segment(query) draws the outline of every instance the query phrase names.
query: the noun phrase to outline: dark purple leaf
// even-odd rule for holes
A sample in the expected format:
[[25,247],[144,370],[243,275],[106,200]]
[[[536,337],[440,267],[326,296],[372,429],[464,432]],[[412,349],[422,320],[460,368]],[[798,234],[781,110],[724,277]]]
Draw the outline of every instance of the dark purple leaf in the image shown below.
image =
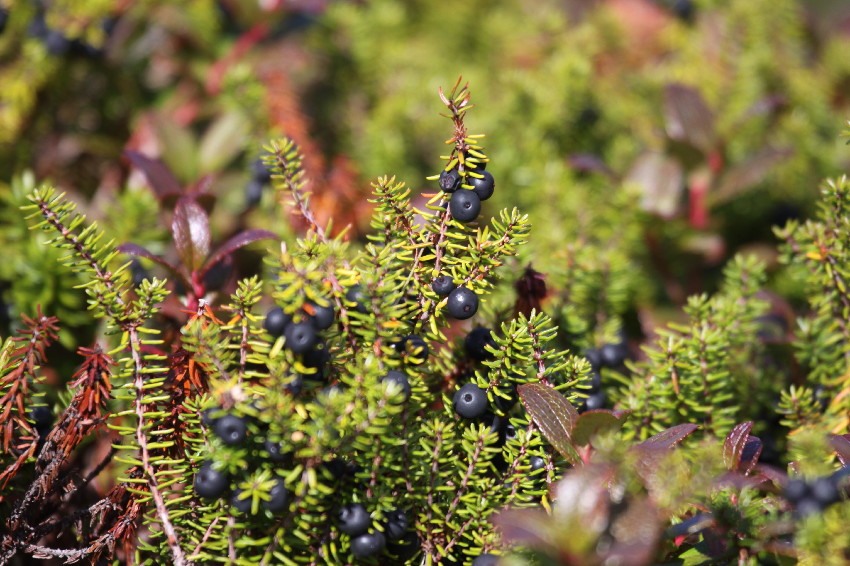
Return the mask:
[[723,455],[724,463],[729,470],[737,472],[743,451],[754,423],[749,421],[737,425],[729,432],[725,440],[723,450]]
[[172,192],[178,194],[182,192],[182,186],[169,169],[163,162],[157,159],[150,158],[140,153],[126,149],[123,154],[129,159],[133,166],[140,170],[145,176],[150,187],[160,199]]
[[672,448],[700,427],[695,424],[686,423],[671,427],[634,446],[638,448],[659,449],[668,449]]
[[565,397],[558,391],[546,385],[539,383],[528,383],[518,386],[517,390],[524,406],[529,414],[544,436],[557,451],[572,463],[576,463],[579,459],[571,440],[571,434],[578,417],[577,411]]
[[201,269],[200,274],[202,276],[213,266],[220,261],[226,256],[238,249],[253,242],[263,239],[278,239],[277,235],[269,231],[260,229],[254,229],[241,232],[232,237],[216,249],[209,258],[203,268]]
[[666,219],[672,218],[678,211],[682,197],[682,192],[684,187],[682,166],[678,161],[661,153],[647,152],[639,156],[632,165],[625,179],[625,184],[633,184],[640,188],[640,205],[642,209]]
[[659,514],[657,509],[650,499],[646,498],[632,500],[624,512],[617,516],[610,528],[611,533],[615,533],[614,543],[606,550],[600,553],[605,563],[612,563],[624,566],[641,566],[652,563],[655,555],[657,541],[662,534],[662,530]]
[[[740,458],[739,470],[747,474],[751,473],[758,462],[758,458],[760,457],[763,447],[762,441],[757,437],[750,435],[747,439]],[[743,466],[743,470],[740,469]]]
[[714,116],[699,91],[689,86],[675,83],[666,85],[664,93],[664,107],[665,125],[668,136],[674,140],[688,143],[706,154],[712,150],[716,139],[714,121]]
[[829,442],[831,446],[835,451],[838,458],[842,466],[847,466],[850,462],[850,434],[844,434],[840,435],[829,435]]
[[767,147],[761,150],[757,154],[727,170],[716,187],[710,194],[711,204],[716,205],[730,200],[752,188],[765,179],[768,174],[778,165],[793,155],[794,151],[789,148],[780,149]]
[[164,267],[181,279],[185,285],[188,281],[184,273],[181,273],[179,266],[175,266],[141,246],[133,243],[125,243],[120,245],[116,248],[118,252],[129,255],[148,259]]
[[571,436],[574,446],[581,446],[589,444],[592,437],[604,432],[620,429],[631,411],[613,411],[605,409],[596,409],[587,411],[579,415]]
[[194,200],[190,198],[181,198],[175,207],[172,225],[172,233],[177,251],[184,266],[191,271],[197,271],[204,263],[210,251],[210,235],[209,218],[203,208]]

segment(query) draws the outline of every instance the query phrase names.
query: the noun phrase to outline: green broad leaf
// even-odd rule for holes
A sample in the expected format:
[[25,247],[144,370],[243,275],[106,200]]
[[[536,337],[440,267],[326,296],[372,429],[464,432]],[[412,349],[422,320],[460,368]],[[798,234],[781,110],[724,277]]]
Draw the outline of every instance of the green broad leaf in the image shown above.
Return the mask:
[[179,199],[175,208],[172,224],[172,232],[177,251],[183,265],[192,271],[198,270],[203,264],[209,253],[211,237],[208,215],[200,205],[192,199],[188,198]]
[[559,453],[572,463],[577,463],[579,458],[571,439],[571,435],[579,416],[577,411],[573,406],[561,393],[546,385],[539,383],[528,383],[518,386],[517,390],[524,406],[529,414],[544,436]]
[[723,455],[724,463],[729,471],[737,471],[741,461],[742,455],[754,423],[750,420],[736,425],[728,434],[725,440],[723,448]]
[[579,415],[572,433],[572,441],[575,446],[582,446],[590,444],[592,437],[605,432],[614,431],[621,429],[627,417],[630,415],[631,411],[613,411],[605,409],[589,410]]

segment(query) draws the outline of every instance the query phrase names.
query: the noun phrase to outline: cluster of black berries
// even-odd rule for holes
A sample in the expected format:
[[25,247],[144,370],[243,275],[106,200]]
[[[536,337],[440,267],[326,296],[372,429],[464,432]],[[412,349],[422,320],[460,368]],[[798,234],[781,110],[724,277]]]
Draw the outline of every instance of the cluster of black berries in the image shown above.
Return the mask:
[[487,162],[467,153],[462,164],[455,168],[441,172],[439,179],[440,188],[444,193],[451,194],[449,202],[449,209],[453,218],[462,223],[469,223],[476,219],[481,209],[481,202],[491,197],[494,191],[495,183],[493,176],[485,170]]
[[447,297],[447,301],[446,308],[449,315],[455,319],[464,320],[470,318],[476,314],[479,306],[479,299],[475,292],[464,286],[458,286],[449,275],[441,275],[432,280],[432,290],[440,297]]
[[[204,462],[195,475],[194,486],[195,494],[204,499],[218,499],[230,491],[230,504],[241,513],[251,512],[252,498],[242,497],[243,491],[239,488],[231,489],[232,479],[227,473],[214,469],[211,462]],[[243,444],[247,438],[248,424],[246,418],[231,413],[220,415],[222,409],[207,409],[201,416],[202,422],[207,426],[228,446],[235,446]],[[263,501],[263,508],[273,513],[283,511],[287,506],[289,499],[289,493],[282,478],[276,477],[274,486],[269,491],[269,498]],[[281,452],[280,445],[266,438],[263,445],[263,458],[277,463],[285,462],[288,456]]]
[[246,199],[246,207],[253,207],[258,205],[261,200],[264,187],[268,185],[271,181],[272,173],[271,169],[264,163],[262,159],[257,159],[252,162],[250,169],[251,177],[248,184],[245,189]]
[[[61,30],[48,27],[43,10],[38,10],[29,26],[29,34],[42,42],[50,55],[58,57],[65,56],[75,56],[89,58],[97,58],[103,55],[103,49],[92,45],[79,38],[68,38]],[[102,23],[102,28],[107,36],[111,33],[115,23],[115,19],[108,19]]]
[[322,380],[324,368],[328,358],[327,348],[320,338],[318,333],[331,327],[335,320],[335,310],[329,301],[327,305],[321,305],[314,302],[307,302],[300,313],[297,321],[279,307],[275,307],[268,311],[264,323],[264,328],[273,338],[284,337],[284,347],[296,354],[303,354],[302,364],[306,367],[317,370],[310,376]]
[[419,542],[414,532],[408,532],[409,520],[405,511],[400,509],[396,509],[384,514],[383,529],[378,529],[373,527],[372,517],[361,503],[352,503],[343,506],[338,513],[338,529],[351,537],[349,547],[353,556],[357,558],[365,558],[376,555],[385,549],[391,554],[401,559],[407,559],[414,554]]
[[842,485],[843,478],[850,473],[850,468],[845,468],[833,474],[810,481],[799,479],[789,480],[783,491],[784,496],[795,508],[795,512],[798,517],[804,517],[821,512],[831,505],[841,501]]
[[599,409],[604,408],[607,402],[607,397],[605,393],[601,388],[601,377],[600,370],[603,368],[621,368],[627,356],[627,344],[623,341],[615,344],[606,344],[598,349],[590,349],[585,352],[585,357],[591,365],[592,371],[590,394],[581,409],[582,411]]

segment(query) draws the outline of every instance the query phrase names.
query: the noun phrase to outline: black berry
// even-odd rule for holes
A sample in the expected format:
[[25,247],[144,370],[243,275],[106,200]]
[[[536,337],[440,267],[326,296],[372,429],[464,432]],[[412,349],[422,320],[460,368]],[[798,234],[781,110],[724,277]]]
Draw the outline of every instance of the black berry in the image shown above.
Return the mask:
[[498,388],[499,392],[505,395],[504,397],[494,393],[493,398],[493,405],[505,413],[515,406],[518,400],[518,395],[515,383],[501,383]]
[[545,459],[536,455],[532,455],[529,460],[530,467],[529,472],[530,474],[534,474],[534,473],[544,469],[546,464]]
[[245,205],[249,208],[257,206],[261,201],[264,188],[264,184],[253,179],[245,186]]
[[788,481],[783,492],[786,499],[792,504],[796,504],[809,497],[811,493],[810,487],[803,479],[795,479]]
[[362,534],[352,539],[350,543],[351,554],[357,558],[365,558],[379,553],[386,547],[386,540],[382,532],[376,531]]
[[486,345],[492,348],[496,348],[496,343],[492,336],[492,332],[489,328],[483,327],[477,327],[471,331],[465,338],[464,345],[466,354],[472,359],[480,361],[492,359],[494,355],[486,349]]
[[244,493],[244,490],[238,487],[233,493],[231,497],[231,504],[238,512],[243,513],[247,513],[251,511],[252,503],[252,497],[241,498],[240,496]]
[[41,437],[45,436],[50,432],[54,420],[52,412],[48,406],[37,406],[30,410],[29,415],[33,422],[35,429]]
[[385,527],[384,532],[388,540],[399,540],[406,534],[409,524],[409,520],[404,510],[396,509],[385,514]]
[[587,399],[585,403],[585,410],[593,410],[600,409],[604,408],[607,402],[607,397],[603,391],[599,391],[590,395]]
[[8,9],[4,8],[0,8],[0,34],[4,31],[8,20],[9,14]]
[[598,370],[601,365],[601,358],[600,353],[598,349],[592,348],[584,352],[584,356],[590,364],[594,370]]
[[453,397],[453,407],[456,413],[460,416],[467,419],[475,419],[481,417],[486,413],[488,406],[488,401],[486,391],[473,383],[467,383],[456,392]]
[[382,377],[381,381],[385,383],[391,382],[397,384],[403,393],[405,400],[409,399],[411,394],[411,388],[408,377],[403,373],[396,370],[390,370],[386,375]]
[[507,443],[515,440],[517,436],[517,432],[516,427],[512,424],[508,422],[504,425],[500,431],[499,435],[499,442],[503,445]]
[[244,418],[234,415],[224,415],[214,423],[213,428],[216,435],[220,437],[225,444],[230,445],[236,445],[244,441],[247,435],[247,426]]
[[601,376],[600,372],[595,370],[591,374],[590,387],[591,385],[590,392],[594,393],[598,392],[601,388]]
[[479,304],[479,300],[476,294],[471,290],[466,287],[461,286],[453,290],[448,296],[447,307],[448,314],[454,318],[462,320],[470,318],[476,314]]
[[689,23],[693,21],[695,14],[695,8],[692,0],[674,0],[672,7],[673,14],[684,22]]
[[366,305],[366,298],[363,292],[361,285],[355,283],[346,293],[346,301],[350,304],[349,306],[361,314],[365,314],[369,312],[369,310]]
[[464,160],[464,164],[467,171],[482,172],[486,167],[488,162],[480,160],[480,159],[469,154],[467,154]]
[[455,192],[460,187],[462,178],[458,171],[454,169],[453,170],[440,172],[439,184],[442,191],[449,193]]
[[427,359],[429,355],[429,347],[426,341],[421,336],[415,335],[410,335],[405,338],[403,346],[407,361],[416,365],[424,363]]
[[55,56],[61,56],[67,54],[71,48],[71,41],[58,30],[52,29],[48,29],[43,40],[49,54]]
[[840,494],[836,483],[832,477],[819,477],[811,485],[811,493],[814,499],[824,507],[828,506],[841,500]]
[[215,499],[219,497],[224,493],[228,486],[229,480],[227,475],[212,468],[210,463],[204,463],[196,473],[194,481],[194,491],[200,497],[206,499]]
[[599,352],[601,365],[602,367],[615,368],[620,366],[625,361],[627,354],[627,348],[625,343],[620,343],[616,344],[606,344],[601,347]]
[[472,566],[494,566],[498,563],[499,557],[496,555],[488,553],[484,553],[475,558],[472,562]]
[[447,296],[451,291],[457,287],[451,276],[445,275],[440,275],[432,281],[432,290],[439,296]]
[[312,302],[308,304],[313,312],[311,319],[317,330],[324,330],[331,327],[335,318],[335,312],[333,308],[329,303],[326,307]]
[[305,377],[312,380],[322,380],[325,375],[325,369],[330,357],[327,347],[322,341],[312,349],[304,353],[302,357],[302,363],[307,368],[315,369],[316,371],[306,374]]
[[266,165],[262,159],[255,159],[251,165],[251,176],[252,180],[262,184],[266,184],[270,182],[272,173],[271,169]]
[[478,195],[474,191],[463,189],[453,193],[449,203],[449,209],[453,218],[462,223],[467,223],[476,219],[480,212],[481,208],[481,201]]
[[288,454],[283,452],[280,444],[267,438],[264,442],[263,447],[267,454],[270,461],[278,463],[286,461]]
[[291,316],[285,313],[281,307],[275,307],[267,312],[264,324],[264,329],[270,334],[275,337],[283,336],[286,329],[292,321]]
[[316,330],[311,322],[306,320],[301,322],[288,325],[284,333],[285,339],[285,347],[294,353],[304,353],[312,349],[315,345],[317,341]]
[[371,517],[362,504],[356,503],[352,503],[344,506],[340,509],[338,517],[338,527],[341,532],[353,536],[363,535],[369,528],[371,524]]
[[494,192],[495,182],[492,174],[486,171],[476,172],[482,177],[468,176],[467,180],[467,184],[471,186],[473,191],[474,191],[481,201],[489,199]]
[[386,546],[389,553],[403,562],[413,557],[419,549],[421,543],[415,532],[408,532],[399,541],[388,540]]
[[264,507],[268,510],[274,512],[283,510],[287,505],[289,498],[289,493],[285,486],[283,479],[278,478],[269,493],[271,499],[264,501]]

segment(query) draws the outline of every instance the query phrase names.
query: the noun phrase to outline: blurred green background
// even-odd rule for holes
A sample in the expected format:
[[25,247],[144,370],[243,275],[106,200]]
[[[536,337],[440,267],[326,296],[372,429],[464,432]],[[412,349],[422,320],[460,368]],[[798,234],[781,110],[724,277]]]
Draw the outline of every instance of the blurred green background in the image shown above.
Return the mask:
[[[773,226],[812,214],[822,178],[846,171],[850,154],[839,135],[850,104],[850,5],[844,1],[742,0],[467,0],[463,2],[282,0],[108,1],[5,2],[0,49],[0,243],[4,258],[0,270],[0,335],[9,333],[19,313],[35,313],[36,304],[63,320],[65,346],[87,343],[94,332],[83,310],[84,298],[35,233],[29,232],[17,209],[34,183],[51,182],[67,193],[119,243],[131,241],[171,260],[168,199],[158,198],[122,153],[128,149],[163,161],[187,191],[207,192],[216,242],[248,227],[268,229],[290,239],[305,227],[282,211],[271,190],[253,182],[252,166],[268,138],[287,135],[301,145],[317,217],[361,242],[368,227],[370,182],[384,173],[395,175],[418,192],[431,193],[450,132],[436,93],[451,87],[460,75],[469,83],[476,106],[467,119],[472,133],[482,133],[497,187],[483,214],[517,206],[532,217],[532,240],[513,269],[531,264],[545,275],[563,324],[575,335],[596,334],[601,342],[619,326],[606,324],[610,317],[623,317],[636,337],[675,317],[688,295],[715,289],[722,266],[738,250],[754,251],[769,264],[772,288],[792,305],[801,296],[777,267]],[[231,291],[237,278],[261,271],[259,251],[251,247],[221,273],[217,289]],[[138,275],[165,274],[144,259],[136,265]]]

